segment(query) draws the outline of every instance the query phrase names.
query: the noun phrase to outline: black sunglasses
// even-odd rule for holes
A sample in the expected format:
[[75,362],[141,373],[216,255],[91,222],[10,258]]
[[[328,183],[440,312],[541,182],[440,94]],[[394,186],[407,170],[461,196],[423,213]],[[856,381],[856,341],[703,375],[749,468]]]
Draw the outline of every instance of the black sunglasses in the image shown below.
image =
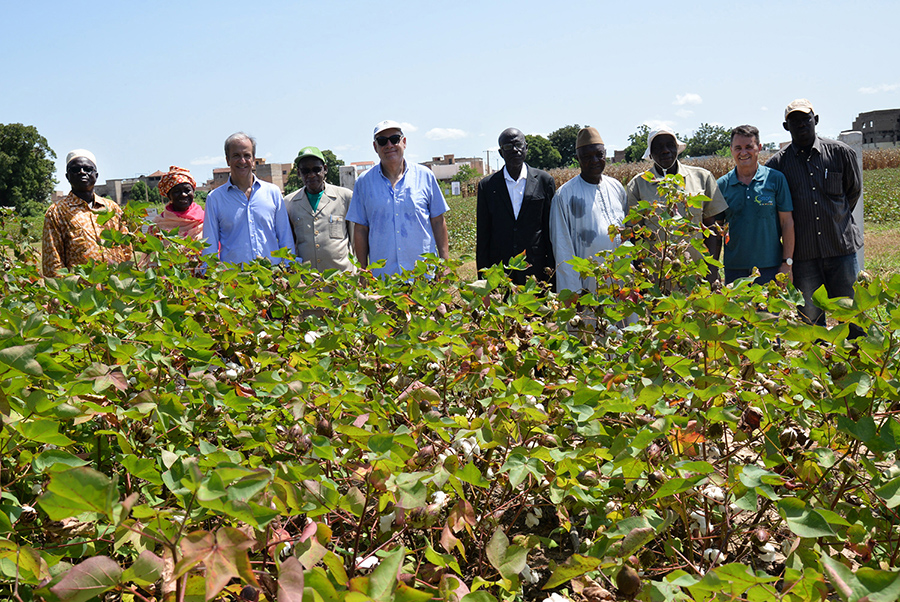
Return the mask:
[[386,146],[389,140],[393,145],[398,145],[403,137],[401,134],[396,134],[388,137],[384,136],[379,136],[375,138],[375,140],[379,146]]
[[507,143],[500,145],[500,149],[505,151],[514,150],[512,149],[519,150],[524,150],[525,146],[525,143],[515,142],[517,143]]
[[308,175],[311,173],[319,173],[325,170],[322,166],[316,166],[314,167],[304,167],[300,168],[301,175]]

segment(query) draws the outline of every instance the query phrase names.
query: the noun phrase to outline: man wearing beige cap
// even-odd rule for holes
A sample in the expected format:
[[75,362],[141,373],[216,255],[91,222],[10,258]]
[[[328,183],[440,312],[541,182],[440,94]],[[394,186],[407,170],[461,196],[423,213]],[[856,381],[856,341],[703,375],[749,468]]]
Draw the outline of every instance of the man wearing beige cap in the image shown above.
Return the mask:
[[605,145],[598,131],[592,127],[585,127],[579,131],[576,140],[576,154],[581,170],[581,174],[565,183],[558,189],[551,205],[550,230],[557,270],[557,291],[568,290],[579,292],[586,290],[596,290],[596,281],[592,278],[583,278],[567,263],[574,257],[589,258],[603,251],[613,250],[622,242],[618,236],[611,240],[608,232],[610,225],[621,226],[625,217],[627,205],[625,189],[617,179],[602,175],[606,165],[606,152]]
[[[862,179],[855,151],[843,143],[817,136],[815,129],[819,119],[808,99],[798,99],[787,105],[783,126],[791,135],[792,142],[770,158],[766,165],[783,173],[786,177],[792,198],[795,233],[795,246],[793,258],[793,282],[804,295],[804,305],[800,308],[801,316],[807,322],[825,326],[825,313],[813,303],[812,295],[823,284],[830,297],[854,297],[853,287],[858,271],[856,253],[863,243],[862,236],[853,216],[853,210],[860,196]],[[860,336],[863,332],[852,323],[850,337]]]
[[[697,208],[680,206],[676,208],[681,215],[688,216],[693,224],[711,226],[717,222],[723,222],[727,203],[718,188],[716,179],[711,172],[703,168],[684,164],[678,161],[678,156],[687,146],[677,138],[675,133],[669,128],[663,126],[650,131],[648,137],[648,145],[643,158],[653,160],[653,165],[647,173],[651,173],[652,181],[645,180],[642,173],[637,175],[627,185],[628,211],[637,206],[640,201],[657,202],[661,200],[657,188],[657,182],[670,174],[680,174],[684,179],[684,191],[688,196],[703,195],[710,199]],[[711,256],[718,259],[721,249],[721,236],[711,235],[704,241]],[[690,245],[687,252],[694,260],[699,260],[702,256]],[[710,280],[718,279],[718,270],[711,269]],[[650,227],[656,229],[659,225],[653,222]]]
[[405,161],[406,139],[398,122],[387,120],[375,125],[373,146],[380,159],[380,163],[367,171],[356,182],[346,219],[354,223],[354,247],[357,258],[364,269],[371,263],[384,260],[386,265],[373,271],[376,275],[398,274],[412,269],[423,254],[435,254],[444,260],[449,258],[448,233],[444,215],[449,209],[433,172],[425,166]]
[[[61,268],[71,268],[87,263],[91,260],[112,263],[126,261],[132,259],[132,249],[128,246],[105,247],[101,243],[101,233],[107,229],[117,230],[124,233],[128,232],[119,206],[111,200],[99,197],[93,191],[98,175],[95,156],[84,148],[69,152],[66,159],[66,178],[71,186],[71,192],[64,198],[49,206],[45,215],[42,238],[42,271],[45,277],[56,277]],[[113,217],[107,221],[101,220],[101,216],[112,212]]]
[[312,267],[320,271],[329,269],[352,270],[353,266],[349,258],[352,251],[352,226],[345,218],[352,196],[352,190],[326,183],[328,167],[323,154],[317,147],[308,146],[302,149],[295,163],[303,183],[303,187],[287,196],[285,202],[294,238],[296,253],[303,261],[311,263]]
[[525,135],[517,128],[508,128],[501,133],[499,139],[499,152],[505,163],[504,168],[481,180],[477,187],[476,265],[479,271],[500,263],[505,264],[513,257],[524,252],[529,268],[521,271],[511,271],[510,278],[515,284],[524,285],[528,276],[534,276],[538,281],[551,282],[555,266],[549,229],[550,206],[555,192],[555,181],[551,175],[526,164],[527,146]]

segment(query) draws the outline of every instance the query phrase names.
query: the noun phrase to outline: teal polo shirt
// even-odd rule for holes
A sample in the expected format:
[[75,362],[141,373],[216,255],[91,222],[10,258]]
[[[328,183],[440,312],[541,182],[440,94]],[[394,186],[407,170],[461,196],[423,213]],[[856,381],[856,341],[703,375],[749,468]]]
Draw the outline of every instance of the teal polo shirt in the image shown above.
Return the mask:
[[728,205],[725,215],[729,227],[724,252],[724,266],[728,269],[738,269],[767,268],[780,266],[783,261],[780,224],[778,212],[791,212],[793,208],[787,180],[781,172],[760,165],[750,185],[745,185],[739,181],[735,168],[717,180],[718,186]]

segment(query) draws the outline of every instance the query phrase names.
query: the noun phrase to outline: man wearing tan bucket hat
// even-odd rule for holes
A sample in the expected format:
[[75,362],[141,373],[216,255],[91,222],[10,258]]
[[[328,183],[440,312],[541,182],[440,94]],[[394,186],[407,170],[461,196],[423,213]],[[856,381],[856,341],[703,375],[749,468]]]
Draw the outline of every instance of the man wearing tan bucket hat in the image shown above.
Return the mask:
[[580,129],[576,139],[576,154],[582,173],[565,183],[558,189],[551,205],[550,218],[550,229],[554,255],[557,266],[557,291],[570,290],[575,292],[597,289],[594,278],[582,278],[568,262],[574,257],[589,258],[603,251],[615,249],[621,242],[618,236],[611,240],[608,231],[611,225],[621,226],[625,217],[627,204],[625,188],[614,178],[602,175],[606,165],[606,151],[604,142],[597,129],[591,126]]

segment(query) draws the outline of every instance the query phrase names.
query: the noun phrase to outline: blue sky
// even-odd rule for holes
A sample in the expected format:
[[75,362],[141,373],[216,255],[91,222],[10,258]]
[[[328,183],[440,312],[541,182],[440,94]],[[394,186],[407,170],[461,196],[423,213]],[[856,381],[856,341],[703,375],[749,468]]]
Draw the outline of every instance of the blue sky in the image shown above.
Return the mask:
[[56,152],[59,181],[66,152],[83,146],[97,155],[100,180],[137,176],[177,165],[190,168],[201,181],[209,178],[214,167],[224,166],[222,141],[240,129],[258,138],[258,155],[272,162],[290,162],[306,144],[331,149],[346,162],[377,159],[371,143],[373,124],[385,118],[407,123],[407,158],[418,162],[443,154],[484,157],[506,126],[541,135],[573,123],[598,127],[610,151],[623,148],[639,124],[664,122],[687,135],[705,121],[730,127],[744,122],[759,126],[764,142],[788,139],[781,127],[784,106],[796,97],[809,97],[820,116],[819,132],[830,137],[849,127],[859,111],[900,107],[900,72],[895,28],[900,16],[900,3],[883,1],[628,2],[426,2],[290,1],[60,2],[50,1],[5,3],[1,69],[0,122],[34,124]]

